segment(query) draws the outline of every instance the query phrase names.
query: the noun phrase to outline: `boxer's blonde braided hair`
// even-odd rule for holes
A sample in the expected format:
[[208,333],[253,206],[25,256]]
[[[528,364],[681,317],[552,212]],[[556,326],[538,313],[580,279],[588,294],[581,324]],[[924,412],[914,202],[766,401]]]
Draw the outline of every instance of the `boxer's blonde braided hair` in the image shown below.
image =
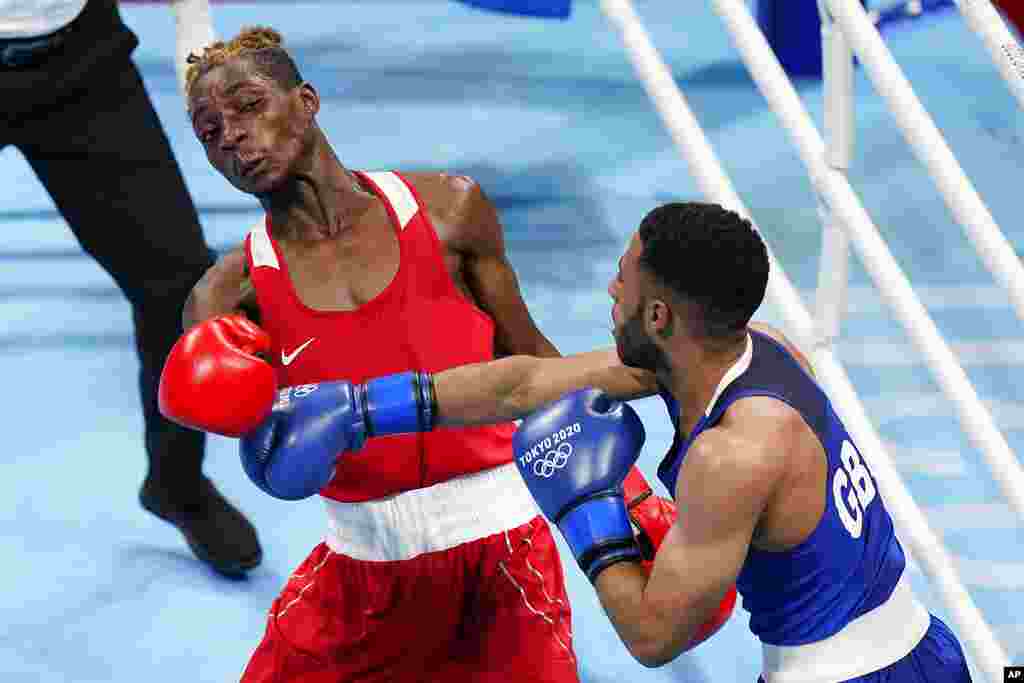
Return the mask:
[[187,57],[186,84],[186,95],[190,97],[194,85],[199,78],[212,69],[236,57],[250,57],[264,75],[274,80],[284,87],[290,88],[300,84],[302,79],[292,58],[282,47],[283,39],[280,33],[273,28],[261,26],[245,27],[234,37],[228,41],[217,41],[204,48],[201,55],[191,54]]

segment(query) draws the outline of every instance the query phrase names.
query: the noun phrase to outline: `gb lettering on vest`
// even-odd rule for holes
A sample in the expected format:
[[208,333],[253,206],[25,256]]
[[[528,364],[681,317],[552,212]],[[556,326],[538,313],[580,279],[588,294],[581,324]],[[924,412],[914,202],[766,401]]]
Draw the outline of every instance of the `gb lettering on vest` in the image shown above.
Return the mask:
[[872,477],[865,463],[854,445],[848,440],[843,442],[840,458],[842,467],[836,469],[832,483],[833,501],[840,519],[844,526],[853,538],[859,538],[863,530],[864,514],[868,506],[875,498],[876,490]]

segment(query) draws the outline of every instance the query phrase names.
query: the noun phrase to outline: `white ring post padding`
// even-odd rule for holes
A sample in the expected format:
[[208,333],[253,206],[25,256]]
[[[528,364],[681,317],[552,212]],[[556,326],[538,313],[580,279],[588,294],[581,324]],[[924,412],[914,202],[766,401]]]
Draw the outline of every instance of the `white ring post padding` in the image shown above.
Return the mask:
[[[819,0],[818,7],[821,20],[821,46],[823,61],[824,109],[824,123],[827,151],[827,163],[836,170],[845,173],[851,162],[855,134],[853,104],[853,54],[842,32],[835,27],[823,1]],[[830,344],[839,338],[847,294],[849,262],[849,238],[825,202],[819,196],[818,213],[823,229],[817,291],[815,295],[815,315],[821,342]]]

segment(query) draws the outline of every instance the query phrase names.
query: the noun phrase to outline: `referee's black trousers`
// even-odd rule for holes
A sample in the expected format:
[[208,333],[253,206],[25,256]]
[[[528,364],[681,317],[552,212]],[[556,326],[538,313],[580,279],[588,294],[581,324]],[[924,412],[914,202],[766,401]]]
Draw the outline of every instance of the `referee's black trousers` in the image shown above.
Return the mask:
[[205,241],[196,211],[159,120],[130,55],[138,43],[136,37],[121,21],[114,0],[90,0],[62,45],[35,66],[0,69],[0,146],[13,145],[23,153],[84,249],[111,275],[132,306],[140,371],[140,385],[150,477],[169,495],[191,495],[198,491],[205,443],[203,433],[181,427],[164,419],[157,408],[157,389],[163,361],[181,333],[182,306],[190,290],[215,259]]

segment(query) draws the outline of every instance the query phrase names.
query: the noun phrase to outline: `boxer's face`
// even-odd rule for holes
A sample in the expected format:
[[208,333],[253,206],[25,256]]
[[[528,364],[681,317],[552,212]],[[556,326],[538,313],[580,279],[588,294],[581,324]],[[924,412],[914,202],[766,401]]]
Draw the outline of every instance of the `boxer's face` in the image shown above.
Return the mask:
[[639,268],[639,258],[642,246],[639,236],[635,233],[627,250],[620,259],[618,273],[609,286],[609,293],[613,300],[612,315],[614,335],[618,354],[624,365],[654,371],[658,369],[663,359],[663,353],[647,332],[644,317],[647,313],[648,298],[643,291],[644,277]]
[[190,111],[195,134],[203,145],[210,163],[234,186],[244,192],[258,195],[272,191],[297,175],[309,164],[315,142],[315,116],[319,106],[318,96],[311,86],[304,84],[287,91],[261,73],[245,58],[236,58],[212,69],[195,82],[190,94]]
[[620,326],[639,308],[636,276],[637,278],[637,261],[640,251],[640,241],[638,236],[635,232],[627,249],[619,259],[617,272],[609,284],[608,292],[613,302],[611,314],[614,329],[617,337]]

